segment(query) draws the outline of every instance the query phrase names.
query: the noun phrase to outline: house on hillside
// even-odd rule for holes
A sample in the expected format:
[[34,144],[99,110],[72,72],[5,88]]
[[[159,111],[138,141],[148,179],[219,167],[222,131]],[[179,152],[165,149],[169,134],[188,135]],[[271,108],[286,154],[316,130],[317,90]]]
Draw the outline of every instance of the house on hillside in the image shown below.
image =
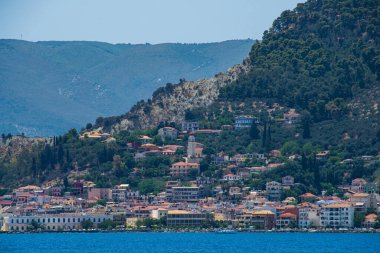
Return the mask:
[[235,117],[234,122],[235,129],[248,128],[252,126],[252,124],[257,123],[258,123],[258,119],[256,117],[249,115],[243,115]]
[[163,127],[158,130],[158,135],[162,137],[165,140],[171,139],[173,140],[177,139],[178,135],[178,130],[172,127]]
[[296,124],[301,122],[302,118],[301,114],[297,113],[293,110],[288,111],[290,112],[284,114],[283,117],[283,121],[284,119],[285,124]]
[[200,167],[199,163],[198,163],[178,162],[171,165],[173,166],[170,169],[170,174],[175,177],[178,176],[188,176],[191,170],[196,170],[198,174],[199,172]]
[[182,122],[182,131],[190,132],[194,132],[200,129],[200,126],[198,121],[186,121]]
[[266,192],[269,200],[279,200],[281,199],[282,191],[281,183],[274,181],[266,183]]

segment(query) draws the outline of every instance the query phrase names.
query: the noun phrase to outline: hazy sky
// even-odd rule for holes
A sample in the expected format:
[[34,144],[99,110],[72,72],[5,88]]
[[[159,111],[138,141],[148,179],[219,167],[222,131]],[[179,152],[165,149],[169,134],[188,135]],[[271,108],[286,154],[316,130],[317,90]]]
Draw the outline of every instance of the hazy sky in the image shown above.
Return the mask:
[[113,43],[140,43],[187,42],[211,42],[232,39],[244,39],[248,38],[261,39],[263,31],[270,27],[274,19],[279,16],[281,12],[287,9],[293,9],[300,0],[132,0],[0,0],[0,38],[22,39],[31,41],[52,40],[82,40],[103,41]]

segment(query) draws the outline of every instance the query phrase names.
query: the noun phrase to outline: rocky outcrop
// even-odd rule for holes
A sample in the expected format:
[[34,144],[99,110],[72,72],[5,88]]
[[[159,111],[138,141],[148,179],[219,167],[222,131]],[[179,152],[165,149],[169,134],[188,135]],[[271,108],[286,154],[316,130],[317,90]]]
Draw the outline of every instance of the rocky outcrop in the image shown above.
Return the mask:
[[34,146],[41,144],[45,144],[52,145],[53,141],[53,138],[47,137],[35,137],[31,138],[23,136],[13,136],[9,138],[4,138],[4,139],[0,137],[0,160],[4,160],[8,161],[19,156],[23,151],[31,150]]
[[242,64],[235,65],[223,73],[219,73],[213,78],[205,80],[193,81],[183,81],[175,85],[169,84],[164,87],[158,89],[148,101],[139,102],[126,114],[118,118],[116,123],[109,128],[112,134],[123,130],[144,129],[155,127],[161,122],[167,121],[179,123],[184,119],[186,110],[197,108],[206,107],[216,100],[219,94],[220,88],[236,80],[239,76],[247,73],[250,69],[250,62],[247,58]]

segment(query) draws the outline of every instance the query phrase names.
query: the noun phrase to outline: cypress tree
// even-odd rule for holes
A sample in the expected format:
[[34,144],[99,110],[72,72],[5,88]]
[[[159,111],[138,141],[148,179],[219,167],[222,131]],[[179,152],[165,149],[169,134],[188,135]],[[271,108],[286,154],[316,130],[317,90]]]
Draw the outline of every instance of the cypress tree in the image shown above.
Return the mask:
[[267,123],[265,120],[264,125],[262,137],[262,147],[265,147],[266,145],[267,129]]
[[260,138],[259,133],[260,135],[260,132],[256,124],[254,122],[251,126],[250,131],[250,137],[253,139],[258,139]]

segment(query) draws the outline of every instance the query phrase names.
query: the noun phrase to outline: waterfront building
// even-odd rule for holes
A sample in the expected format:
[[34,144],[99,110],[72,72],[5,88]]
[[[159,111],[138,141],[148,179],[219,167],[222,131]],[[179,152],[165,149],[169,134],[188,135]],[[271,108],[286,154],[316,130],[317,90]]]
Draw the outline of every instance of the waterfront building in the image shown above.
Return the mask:
[[170,226],[199,226],[210,218],[206,213],[194,212],[187,211],[183,210],[169,210],[167,216],[167,225]]
[[16,231],[25,232],[31,229],[32,222],[40,226],[41,230],[54,231],[60,231],[80,229],[82,228],[82,221],[88,220],[92,222],[95,227],[100,223],[107,220],[112,220],[114,216],[107,214],[94,214],[72,213],[74,214],[67,213],[63,213],[65,214],[47,215],[24,216],[18,215],[14,215],[4,216],[2,224],[1,231]]
[[299,216],[298,217],[298,227],[301,228],[319,227],[320,225],[319,210],[318,206],[307,202],[303,202],[305,203],[301,203],[298,207]]
[[325,227],[340,228],[352,228],[354,224],[353,225],[354,215],[354,209],[350,204],[342,203],[335,203],[337,204],[332,204],[325,206],[321,208],[320,221],[320,225]]

